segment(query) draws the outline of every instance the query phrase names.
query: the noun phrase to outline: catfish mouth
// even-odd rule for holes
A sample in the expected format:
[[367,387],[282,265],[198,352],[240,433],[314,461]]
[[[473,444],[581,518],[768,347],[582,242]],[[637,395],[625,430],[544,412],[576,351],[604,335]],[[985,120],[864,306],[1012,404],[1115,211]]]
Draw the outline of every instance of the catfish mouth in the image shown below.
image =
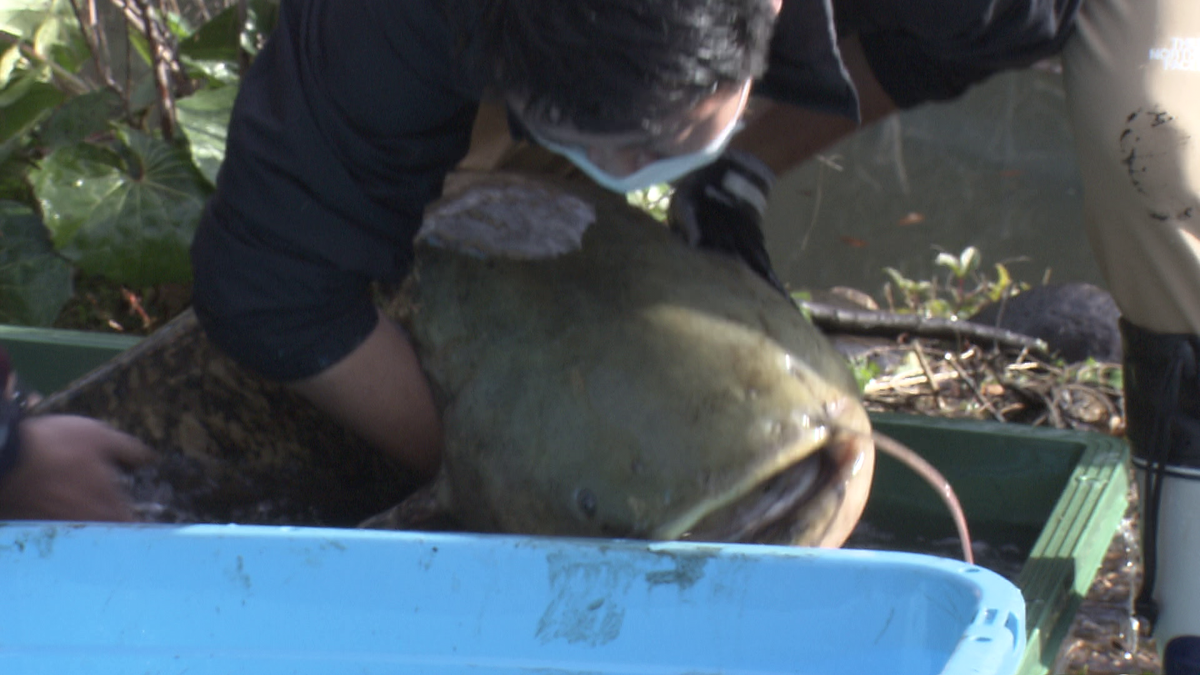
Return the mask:
[[679,538],[686,540],[716,542],[772,544],[806,546],[817,545],[828,532],[845,500],[847,486],[870,439],[851,431],[835,431],[827,443],[814,452],[762,481],[746,494],[727,505],[706,515]]

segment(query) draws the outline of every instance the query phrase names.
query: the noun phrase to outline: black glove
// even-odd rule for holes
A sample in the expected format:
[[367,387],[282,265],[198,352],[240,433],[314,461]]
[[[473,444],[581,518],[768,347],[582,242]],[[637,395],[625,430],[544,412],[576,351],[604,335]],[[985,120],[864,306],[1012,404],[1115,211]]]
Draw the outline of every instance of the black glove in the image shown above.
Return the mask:
[[790,299],[790,296],[774,272],[765,248],[761,224],[774,178],[772,171],[758,159],[747,153],[729,150],[713,163],[686,176],[677,183],[668,211],[667,221],[672,231],[679,235],[689,244],[697,248],[719,251],[739,258],[770,284]]

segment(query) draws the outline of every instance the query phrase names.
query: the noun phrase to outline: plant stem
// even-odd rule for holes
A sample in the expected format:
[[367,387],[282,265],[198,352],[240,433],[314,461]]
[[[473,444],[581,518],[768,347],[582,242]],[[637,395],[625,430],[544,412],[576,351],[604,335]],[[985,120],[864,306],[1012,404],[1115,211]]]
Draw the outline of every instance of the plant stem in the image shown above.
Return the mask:
[[152,67],[161,110],[160,123],[164,140],[173,141],[175,134],[175,120],[176,112],[170,84],[170,75],[165,42],[167,32],[156,26],[149,7],[145,0],[134,0],[141,18],[143,33],[147,41],[152,61]]
[[16,44],[22,55],[31,61],[48,67],[64,91],[70,95],[78,95],[91,92],[95,89],[90,83],[65,69],[51,60],[43,57],[34,50],[32,46],[17,38],[0,31],[0,39],[10,45]]
[[112,75],[103,28],[96,11],[95,0],[87,0],[87,13],[86,18],[77,0],[69,0],[79,29],[87,46],[97,73],[109,87],[116,89],[117,87]]

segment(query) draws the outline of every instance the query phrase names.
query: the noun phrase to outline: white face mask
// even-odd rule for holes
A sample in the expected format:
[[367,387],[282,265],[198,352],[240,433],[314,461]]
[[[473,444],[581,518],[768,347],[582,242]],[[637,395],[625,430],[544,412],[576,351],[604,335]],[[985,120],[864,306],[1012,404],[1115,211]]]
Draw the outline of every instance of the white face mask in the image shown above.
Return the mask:
[[714,161],[723,153],[733,136],[740,128],[740,113],[750,86],[748,81],[742,92],[739,112],[716,137],[703,148],[694,152],[667,157],[650,163],[625,176],[614,176],[590,161],[584,146],[566,146],[545,139],[535,133],[530,132],[540,145],[568,159],[598,184],[614,192],[625,193],[663,183],[669,183],[693,171]]

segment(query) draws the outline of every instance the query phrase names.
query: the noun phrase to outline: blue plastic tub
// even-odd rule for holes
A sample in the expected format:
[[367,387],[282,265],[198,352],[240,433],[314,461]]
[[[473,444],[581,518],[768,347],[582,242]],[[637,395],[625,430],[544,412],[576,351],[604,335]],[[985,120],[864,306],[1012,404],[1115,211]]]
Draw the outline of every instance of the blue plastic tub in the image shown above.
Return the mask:
[[1015,586],[991,571],[956,561],[915,554],[766,547],[240,526],[88,526],[0,523],[0,673],[249,675],[371,673],[608,673],[1010,674],[1025,647],[1024,603]]

